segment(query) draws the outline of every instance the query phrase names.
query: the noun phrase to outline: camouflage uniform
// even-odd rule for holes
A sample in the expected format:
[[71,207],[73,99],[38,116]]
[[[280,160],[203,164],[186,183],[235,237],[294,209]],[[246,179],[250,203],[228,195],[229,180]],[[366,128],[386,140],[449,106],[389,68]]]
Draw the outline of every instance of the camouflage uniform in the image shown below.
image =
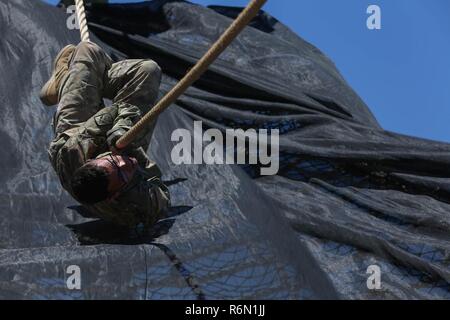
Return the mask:
[[[99,47],[92,43],[83,42],[78,45],[70,60],[69,72],[63,80],[59,92],[60,102],[54,117],[53,127],[56,137],[51,143],[48,151],[51,162],[60,179],[63,187],[73,196],[70,183],[73,172],[90,160],[110,154],[106,139],[113,134],[122,134],[131,128],[154,104],[157,99],[161,77],[161,70],[155,62],[150,60],[126,60],[116,63]],[[154,129],[154,124],[125,150],[123,154],[135,157],[138,161],[139,168],[132,180],[116,199],[104,201],[94,205],[84,205],[98,217],[125,226],[132,227],[142,223],[148,226],[163,217],[169,202],[169,195],[166,187],[155,178],[160,170],[148,159],[146,152]],[[110,107],[104,107],[103,98],[110,99],[113,103]]]

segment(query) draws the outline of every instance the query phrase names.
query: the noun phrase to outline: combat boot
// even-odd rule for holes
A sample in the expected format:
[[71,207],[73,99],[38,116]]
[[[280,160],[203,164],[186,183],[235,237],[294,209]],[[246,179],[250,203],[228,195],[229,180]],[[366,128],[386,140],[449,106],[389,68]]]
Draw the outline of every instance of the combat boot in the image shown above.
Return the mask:
[[58,95],[61,83],[67,73],[69,69],[69,63],[73,53],[76,47],[73,45],[68,45],[62,49],[55,59],[53,67],[53,72],[50,78],[41,90],[40,94],[40,98],[43,103],[48,106],[56,105],[59,101],[57,100],[59,99]]

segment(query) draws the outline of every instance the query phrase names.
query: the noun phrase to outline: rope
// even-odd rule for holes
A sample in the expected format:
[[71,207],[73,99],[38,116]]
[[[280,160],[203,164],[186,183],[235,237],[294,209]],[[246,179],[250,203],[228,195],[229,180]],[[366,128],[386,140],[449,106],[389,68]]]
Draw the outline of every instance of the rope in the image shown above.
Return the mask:
[[[208,68],[258,13],[267,0],[252,0],[214,45],[208,51],[174,88],[163,97],[148,113],[117,141],[116,146],[119,149],[123,149],[137,137],[139,133],[147,127],[151,123],[166,109],[180,97]],[[82,0],[77,1],[82,3]]]
[[85,41],[89,42],[90,41],[89,32],[85,11],[84,4],[83,0],[75,0],[76,6],[76,11],[79,24],[80,28],[81,37],[81,41]]

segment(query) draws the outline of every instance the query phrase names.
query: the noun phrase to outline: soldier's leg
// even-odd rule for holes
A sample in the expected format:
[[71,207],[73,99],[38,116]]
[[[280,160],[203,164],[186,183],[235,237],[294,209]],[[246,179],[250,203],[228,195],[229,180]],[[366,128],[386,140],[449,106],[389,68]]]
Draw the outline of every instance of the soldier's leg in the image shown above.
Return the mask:
[[60,100],[55,117],[54,129],[57,135],[86,121],[103,107],[103,92],[108,76],[108,71],[112,65],[112,60],[100,47],[93,43],[89,42],[81,42],[77,47],[71,59],[69,71],[60,88],[59,96]]
[[[115,103],[119,103],[123,102],[137,106],[144,116],[153,107],[158,97],[160,83],[161,81],[161,70],[157,63],[151,60],[132,59],[119,62],[112,65],[108,72],[108,80],[105,86],[104,95]],[[156,122],[150,125],[146,133],[145,138],[140,141],[140,144],[145,151],[147,151]]]

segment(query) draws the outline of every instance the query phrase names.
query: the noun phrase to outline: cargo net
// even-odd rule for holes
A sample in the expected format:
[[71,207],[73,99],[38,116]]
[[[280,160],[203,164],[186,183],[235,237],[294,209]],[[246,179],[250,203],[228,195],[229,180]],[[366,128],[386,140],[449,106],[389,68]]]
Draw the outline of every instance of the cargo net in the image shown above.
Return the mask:
[[254,242],[251,246],[242,243],[238,244],[222,244],[209,244],[204,252],[198,245],[193,252],[187,255],[184,251],[177,250],[177,255],[167,246],[157,245],[167,256],[179,274],[179,279],[184,286],[180,286],[180,281],[174,283],[175,276],[167,277],[167,265],[152,266],[148,273],[153,274],[150,279],[147,294],[147,299],[196,299],[200,300],[225,299],[309,299],[318,298],[309,286],[298,279],[298,270],[277,260],[275,254],[263,243]]
[[[445,226],[441,226],[437,216],[425,217],[428,213],[427,207],[414,210],[413,214],[397,212],[402,204],[410,208],[409,199],[419,197],[428,201],[442,201],[445,197],[439,189],[426,188],[391,175],[375,163],[335,161],[324,159],[303,158],[293,154],[281,153],[279,176],[289,179],[291,188],[297,187],[300,194],[305,190],[313,190],[315,194],[322,194],[313,200],[319,203],[308,203],[308,207],[314,217],[314,223],[309,224],[309,215],[301,213],[301,209],[287,206],[286,212],[298,214],[296,218],[288,217],[299,238],[306,243],[317,260],[328,273],[337,291],[347,297],[377,299],[415,297],[445,299],[450,298],[450,288],[447,271],[450,267],[448,239],[444,235]],[[379,266],[384,276],[382,290],[367,291],[367,268],[371,265]],[[258,178],[259,168],[245,166],[246,171],[255,178],[260,179],[259,185],[267,189],[266,178]],[[365,222],[373,224],[373,228],[369,230],[363,226],[361,232],[357,229],[349,230],[345,224],[354,225]],[[407,294],[398,288],[400,283],[408,287]],[[402,194],[397,198],[384,197],[390,193]],[[283,200],[273,199],[279,202],[280,207],[286,207]],[[332,212],[332,217],[322,217],[325,212]],[[390,206],[389,201],[405,201]],[[302,199],[299,199],[299,207],[303,207]],[[328,209],[322,210],[321,205],[326,205]],[[418,210],[422,216],[417,216]]]
[[[288,217],[299,240],[307,246],[320,266],[328,276],[338,293],[347,298],[379,299],[416,297],[445,299],[450,298],[450,287],[443,271],[449,268],[448,249],[440,243],[428,242],[426,237],[416,235],[420,229],[413,221],[384,212],[342,192],[342,188],[348,188],[384,190],[379,182],[390,181],[378,173],[371,175],[359,170],[353,170],[346,165],[324,160],[304,159],[295,164],[293,155],[284,155],[282,163],[287,165],[282,168],[279,175],[295,182],[311,186],[328,199],[333,198],[334,203],[351,216],[365,214],[382,223],[370,235],[360,234],[358,229],[347,235],[341,221],[328,221],[319,217],[309,227],[308,220],[299,213],[295,218]],[[176,254],[169,246],[157,245],[167,256],[186,285],[182,288],[176,284],[170,285],[170,280],[164,277],[167,272],[166,267],[155,265],[149,273],[163,276],[157,282],[150,281],[147,291],[147,298],[154,299],[182,298],[191,299],[309,299],[320,297],[309,283],[299,281],[299,276],[303,271],[288,263],[279,260],[279,252],[275,252],[270,242],[273,235],[267,234],[265,239],[261,239],[253,225],[244,223],[231,226],[235,234],[246,234],[249,238],[236,240],[217,226],[213,241],[206,244],[197,243],[189,248],[177,247]],[[378,265],[382,272],[382,290],[367,290],[367,268],[371,265]],[[400,233],[378,231],[386,224],[405,233],[414,232],[412,237],[402,237]],[[271,186],[262,178],[256,178],[263,190]],[[283,200],[278,198],[281,212],[296,212],[287,210]],[[204,222],[208,227],[210,233],[215,227],[214,222]],[[249,174],[256,168],[246,167]],[[386,246],[393,246],[395,251],[389,251]],[[322,231],[320,222],[327,226]],[[312,215],[321,215],[319,210]],[[195,216],[195,209],[189,213]],[[395,256],[389,258],[389,252]]]
[[[450,199],[443,190],[403,179],[390,169],[388,164],[368,160],[318,158],[280,151],[280,169],[277,177],[260,177],[261,165],[242,165],[243,169],[247,172],[288,219],[299,240],[306,244],[323,269],[327,272],[338,293],[346,297],[363,298],[400,298],[408,297],[437,298],[450,298],[449,270],[450,265],[448,239],[445,235],[446,225],[442,225],[439,215],[445,215]],[[221,292],[240,292],[234,284],[258,283],[258,278],[266,280],[266,276],[257,276],[264,268],[259,267],[247,274],[250,280],[244,280],[242,275],[235,276],[231,273],[213,286],[218,288],[217,293],[210,291],[205,296],[219,297]],[[379,266],[384,276],[384,290],[372,291],[367,288],[367,268],[370,264]],[[194,274],[200,273],[209,266],[221,265],[221,259],[231,254],[229,250],[226,255],[216,254],[211,256],[207,264],[188,263]],[[266,129],[277,128],[284,134],[297,129],[298,123],[289,121],[265,123],[262,127]],[[254,121],[219,119],[229,128],[255,128]],[[303,292],[298,295],[285,294],[284,298],[314,297],[313,293],[308,295]],[[432,212],[436,202],[441,202],[443,212]],[[229,261],[239,262],[240,250],[233,249],[235,257]],[[274,294],[270,296],[281,298],[282,294]],[[405,291],[400,290],[398,286],[406,286]]]
[[[181,299],[197,300],[234,299],[311,299],[320,297],[310,284],[301,277],[302,272],[287,260],[281,259],[279,253],[267,237],[263,237],[254,225],[244,220],[227,219],[228,224],[225,229],[223,223],[216,218],[205,217],[200,218],[204,213],[204,208],[194,208],[189,211],[188,220],[183,222],[189,225],[193,223],[198,234],[206,233],[211,238],[206,241],[195,241],[194,237],[177,242],[163,237],[170,229],[175,228],[173,219],[162,220],[153,228],[147,236],[132,234],[128,231],[99,222],[92,229],[90,233],[85,230],[81,231],[75,227],[73,229],[81,245],[85,248],[108,244],[115,245],[126,245],[130,248],[140,246],[144,250],[145,270],[134,266],[128,282],[136,288],[133,298],[154,300]],[[221,214],[225,217],[232,215],[234,208],[223,205]],[[114,257],[109,257],[111,268],[115,266]],[[201,223],[196,223],[197,219],[210,219]],[[70,298],[81,298],[70,293]],[[98,263],[89,261],[85,263]],[[129,271],[129,267],[123,269]]]

